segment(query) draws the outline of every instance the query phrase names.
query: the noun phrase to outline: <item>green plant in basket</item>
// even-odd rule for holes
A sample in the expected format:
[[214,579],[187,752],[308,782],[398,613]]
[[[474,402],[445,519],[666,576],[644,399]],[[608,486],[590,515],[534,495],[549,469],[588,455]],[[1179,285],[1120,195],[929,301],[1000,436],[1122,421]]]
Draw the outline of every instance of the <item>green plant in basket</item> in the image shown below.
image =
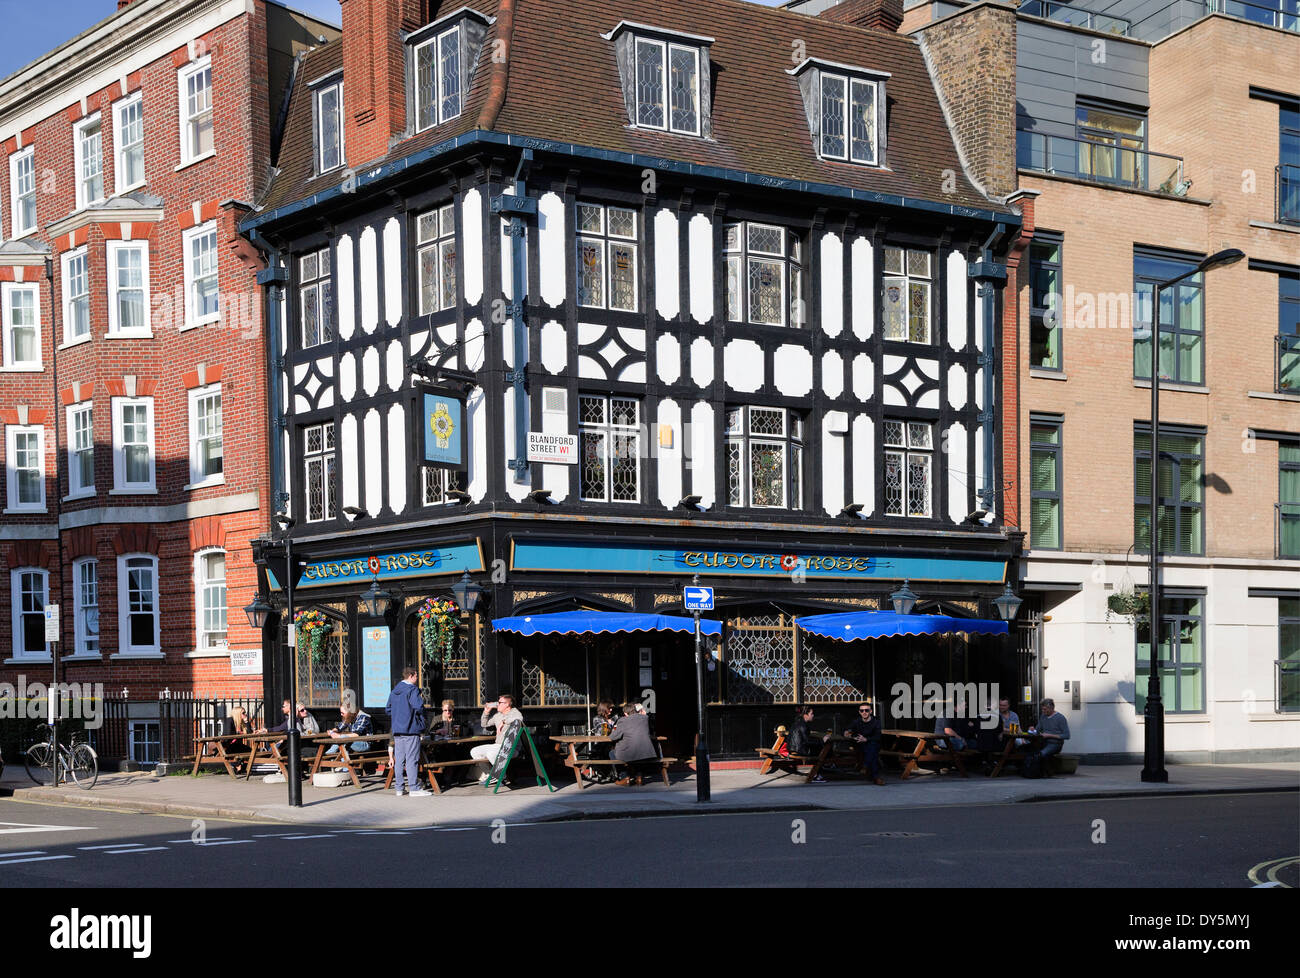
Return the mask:
[[461,610],[453,600],[442,598],[428,598],[418,608],[417,613],[422,626],[422,649],[426,662],[440,662],[444,666],[449,664],[454,655],[456,630],[461,624]]
[[298,647],[306,648],[312,661],[319,662],[322,657],[327,639],[333,628],[333,623],[322,611],[315,609],[305,609],[296,613],[294,617]]

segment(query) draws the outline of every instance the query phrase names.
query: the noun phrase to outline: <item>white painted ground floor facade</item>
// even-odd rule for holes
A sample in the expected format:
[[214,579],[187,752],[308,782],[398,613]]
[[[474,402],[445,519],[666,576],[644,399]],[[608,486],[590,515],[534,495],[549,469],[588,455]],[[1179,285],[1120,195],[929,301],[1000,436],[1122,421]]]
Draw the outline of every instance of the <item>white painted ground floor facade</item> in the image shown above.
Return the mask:
[[[1170,675],[1162,687],[1166,710],[1165,751],[1172,762],[1236,762],[1300,759],[1300,711],[1293,678],[1277,664],[1294,656],[1297,627],[1293,616],[1300,608],[1300,561],[1258,560],[1207,557],[1162,558],[1162,616],[1166,633],[1173,636]],[[1139,664],[1136,628],[1129,618],[1108,612],[1107,598],[1124,588],[1144,590],[1149,582],[1145,555],[1035,551],[1022,563],[1022,593],[1035,599],[1027,610],[1031,622],[1041,614],[1038,634],[1024,634],[1022,641],[1038,653],[1040,696],[1052,697],[1069,722],[1072,736],[1066,750],[1097,762],[1141,759],[1144,739],[1143,703],[1148,684],[1145,639]]]

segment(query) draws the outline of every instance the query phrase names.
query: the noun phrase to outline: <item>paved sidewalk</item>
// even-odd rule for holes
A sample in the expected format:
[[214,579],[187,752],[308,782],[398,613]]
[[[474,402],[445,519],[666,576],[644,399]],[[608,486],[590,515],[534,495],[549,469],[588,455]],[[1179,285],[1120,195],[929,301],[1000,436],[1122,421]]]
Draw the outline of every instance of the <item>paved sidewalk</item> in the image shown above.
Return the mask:
[[1030,781],[1011,774],[993,781],[983,776],[918,775],[905,783],[890,775],[884,787],[856,780],[807,785],[802,777],[777,774],[762,776],[755,770],[713,772],[711,804],[697,805],[694,774],[673,776],[671,788],[658,784],[627,788],[604,784],[579,791],[570,778],[558,782],[556,793],[537,786],[502,788],[496,795],[474,784],[449,789],[440,796],[400,799],[373,780],[360,790],[350,786],[326,790],[304,783],[302,808],[289,808],[285,783],[265,784],[256,774],[250,782],[234,781],[224,774],[176,775],[160,778],[145,773],[101,775],[94,789],[32,787],[21,765],[7,767],[0,782],[0,795],[12,791],[15,799],[196,816],[275,820],[290,823],[359,827],[482,825],[500,817],[512,823],[593,817],[623,817],[727,811],[902,809],[927,806],[999,804],[1144,794],[1213,793],[1270,790],[1300,790],[1300,762],[1239,765],[1170,765],[1168,785],[1142,784],[1139,766],[1081,766],[1077,774]]

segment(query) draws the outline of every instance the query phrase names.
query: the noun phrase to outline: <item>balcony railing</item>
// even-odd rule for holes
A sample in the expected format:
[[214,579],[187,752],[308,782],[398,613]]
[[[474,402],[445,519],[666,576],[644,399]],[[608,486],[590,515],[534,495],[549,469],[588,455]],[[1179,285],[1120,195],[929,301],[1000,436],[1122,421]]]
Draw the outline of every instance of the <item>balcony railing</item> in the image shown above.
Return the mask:
[[1027,0],[1018,8],[1021,13],[1054,21],[1072,26],[1081,27],[1097,31],[1125,36],[1130,34],[1131,22],[1124,18],[1094,12],[1047,0]]
[[1300,0],[1280,0],[1273,4],[1263,4],[1246,0],[1207,0],[1206,9],[1212,13],[1217,12],[1271,26],[1300,32]]
[[1275,338],[1275,392],[1280,393],[1300,394],[1300,336],[1292,334],[1277,334]]
[[1300,559],[1300,503],[1290,502],[1275,503],[1275,559]]
[[1017,130],[1017,164],[1019,168],[1075,178],[1099,184],[1143,190],[1185,197],[1188,187],[1183,181],[1183,159],[1178,157],[1072,137],[1051,135],[1024,130]]
[[1300,166],[1288,164],[1281,164],[1275,168],[1275,220],[1279,223],[1300,224]]

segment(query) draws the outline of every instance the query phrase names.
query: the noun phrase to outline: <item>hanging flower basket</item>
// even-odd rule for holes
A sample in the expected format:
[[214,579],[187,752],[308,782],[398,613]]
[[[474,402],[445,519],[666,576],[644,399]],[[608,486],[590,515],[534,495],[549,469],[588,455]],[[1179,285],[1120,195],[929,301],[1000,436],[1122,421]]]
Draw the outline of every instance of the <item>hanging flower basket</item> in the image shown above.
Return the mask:
[[1108,617],[1111,613],[1129,618],[1135,623],[1148,618],[1150,610],[1150,596],[1148,592],[1126,591],[1120,591],[1110,595],[1107,599]]
[[456,630],[461,624],[461,612],[455,602],[449,599],[437,599],[429,598],[422,603],[417,612],[422,628],[422,650],[426,662],[440,662],[445,668],[454,657]]
[[298,648],[306,648],[312,662],[321,661],[327,639],[333,629],[333,622],[321,611],[314,609],[306,609],[296,613],[294,617]]

